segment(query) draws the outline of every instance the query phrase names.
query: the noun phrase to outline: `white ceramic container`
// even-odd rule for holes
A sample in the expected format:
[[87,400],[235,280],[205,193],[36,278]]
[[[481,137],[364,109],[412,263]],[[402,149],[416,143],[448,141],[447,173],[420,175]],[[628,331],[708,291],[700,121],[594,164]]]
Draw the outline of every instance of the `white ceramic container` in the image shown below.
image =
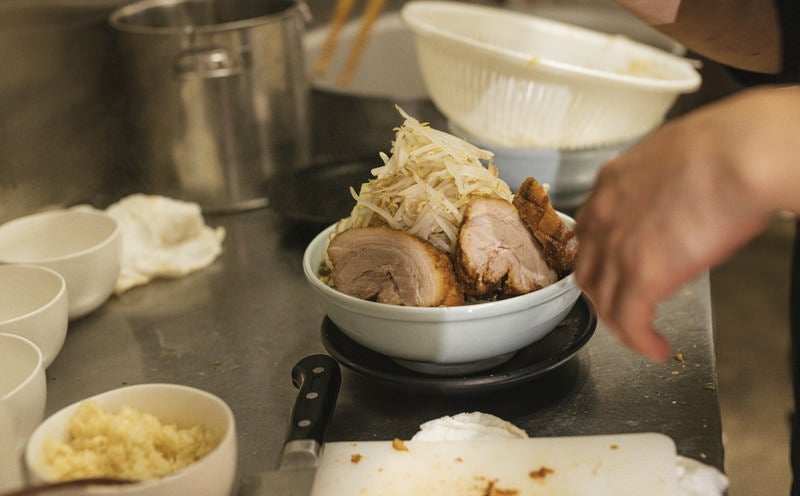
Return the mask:
[[42,354],[38,347],[30,340],[14,334],[0,333],[0,405],[9,415],[11,420],[10,424],[14,434],[13,445],[19,455],[31,434],[43,419],[46,403],[47,389]]
[[503,8],[454,2],[416,0],[403,6],[401,14],[406,25],[414,32],[421,71],[431,98],[444,115],[471,133],[511,147],[581,148],[606,145],[629,140],[646,134],[662,123],[679,94],[693,92],[700,87],[701,77],[691,61],[619,35],[612,35]]
[[[125,405],[156,416],[162,423],[174,423],[183,428],[199,425],[216,430],[223,435],[217,447],[195,463],[173,474],[160,478],[131,484],[107,486],[95,486],[83,490],[83,494],[95,496],[170,496],[185,495],[230,496],[235,479],[237,462],[237,436],[234,416],[229,406],[220,398],[200,389],[176,384],[140,384],[111,390],[91,397],[103,411],[116,412]],[[25,452],[25,464],[33,483],[54,482],[42,448],[47,439],[66,440],[68,424],[82,402],[77,402],[62,409],[47,418],[32,435]]]
[[[570,312],[580,295],[573,273],[544,288],[527,294],[491,302],[445,307],[417,307],[393,305],[360,299],[340,292],[329,286],[318,277],[318,270],[326,252],[330,235],[336,225],[332,225],[316,236],[307,247],[303,260],[304,273],[328,317],[349,337],[365,347],[393,358],[429,364],[450,366],[491,360],[516,351],[544,337]],[[571,227],[575,221],[562,214],[562,218]]]
[[69,318],[74,319],[87,315],[105,302],[112,293],[120,272],[122,249],[121,229],[115,219],[103,211],[85,207],[54,210],[33,214],[12,220],[0,226],[0,264],[33,264],[45,266],[60,273],[66,281],[69,304]]
[[42,266],[32,265],[0,265],[0,332],[20,335],[33,341],[42,352],[44,367],[48,367],[59,353],[64,343],[68,327],[68,300],[66,283],[63,277],[57,272]]

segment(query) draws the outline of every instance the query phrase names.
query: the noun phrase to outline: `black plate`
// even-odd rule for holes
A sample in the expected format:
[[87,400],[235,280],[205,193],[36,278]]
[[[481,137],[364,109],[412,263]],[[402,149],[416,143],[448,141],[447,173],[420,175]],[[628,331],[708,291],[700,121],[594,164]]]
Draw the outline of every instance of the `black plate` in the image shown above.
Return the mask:
[[331,355],[345,367],[363,376],[390,386],[422,392],[454,392],[485,391],[512,386],[541,377],[568,362],[589,340],[594,333],[597,323],[596,315],[590,302],[582,294],[569,314],[555,329],[540,340],[518,351],[511,359],[492,369],[465,376],[446,376],[421,374],[402,367],[385,355],[369,350],[348,337],[327,317],[323,319],[321,334],[323,345]]
[[372,178],[371,169],[382,165],[379,157],[313,165],[295,172],[274,174],[267,182],[266,193],[270,205],[277,213],[290,220],[299,221],[327,226],[349,215],[355,203],[348,188],[353,187],[358,191],[361,184]]

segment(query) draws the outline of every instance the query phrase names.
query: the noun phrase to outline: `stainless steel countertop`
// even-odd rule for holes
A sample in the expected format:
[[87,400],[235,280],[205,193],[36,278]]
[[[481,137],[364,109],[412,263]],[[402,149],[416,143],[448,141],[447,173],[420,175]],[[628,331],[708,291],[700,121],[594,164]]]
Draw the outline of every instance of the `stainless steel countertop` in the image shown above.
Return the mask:
[[[240,475],[272,468],[277,462],[295,393],[289,374],[294,364],[305,355],[325,352],[320,339],[320,326],[324,316],[304,278],[301,263],[304,247],[318,229],[286,224],[269,208],[223,216],[206,217],[208,224],[227,228],[223,255],[208,268],[177,280],[160,280],[112,298],[91,315],[71,323],[63,350],[47,371],[48,384],[47,415],[88,396],[125,385],[152,382],[178,383],[201,388],[224,398],[235,412],[238,430]],[[422,395],[385,388],[344,368],[341,391],[328,436],[329,441],[409,438],[425,420],[444,415],[476,410],[492,413],[515,423],[533,436],[580,435],[651,431],[663,432],[675,440],[680,454],[723,468],[723,451],[715,365],[709,279],[705,275],[682,289],[660,309],[657,324],[684,359],[655,365],[624,349],[601,324],[587,346],[570,362],[543,378],[510,389],[487,394]]]

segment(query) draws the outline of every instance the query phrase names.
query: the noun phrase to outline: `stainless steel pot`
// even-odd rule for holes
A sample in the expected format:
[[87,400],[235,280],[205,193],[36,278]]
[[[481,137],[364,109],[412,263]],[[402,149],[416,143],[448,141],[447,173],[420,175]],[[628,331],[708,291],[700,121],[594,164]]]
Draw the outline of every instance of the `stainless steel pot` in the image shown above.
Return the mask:
[[208,212],[246,209],[266,205],[264,182],[275,171],[306,166],[310,160],[310,136],[308,116],[309,87],[305,73],[302,38],[307,20],[304,3],[290,0],[142,0],[112,12],[109,20],[118,35],[122,61],[127,71],[127,106],[132,127],[132,159],[141,171],[143,191],[197,202]]

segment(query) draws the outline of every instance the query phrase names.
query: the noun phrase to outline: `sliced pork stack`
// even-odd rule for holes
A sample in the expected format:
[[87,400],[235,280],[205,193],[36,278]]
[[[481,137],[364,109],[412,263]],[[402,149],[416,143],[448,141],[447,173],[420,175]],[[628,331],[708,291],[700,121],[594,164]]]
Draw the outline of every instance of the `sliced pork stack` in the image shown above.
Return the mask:
[[449,256],[429,243],[405,232],[385,227],[363,227],[346,230],[333,237],[328,248],[328,255],[332,263],[333,285],[340,291],[355,297],[391,304],[411,306],[447,306],[464,304],[463,294],[458,284]]
[[478,298],[487,299],[499,296],[511,296],[525,294],[554,283],[558,277],[556,272],[548,266],[542,247],[522,220],[513,205],[505,200],[486,197],[477,197],[471,201],[465,212],[459,235],[455,258],[456,272],[465,294]]
[[465,295],[472,300],[490,300],[530,293],[554,283],[574,270],[578,243],[574,233],[566,226],[552,206],[545,188],[533,178],[527,178],[511,201],[493,196],[476,195],[469,200],[463,214],[452,255],[427,241],[401,230],[388,227],[353,227],[340,232],[332,238],[328,250],[332,286],[351,296],[391,304],[413,306],[446,306],[463,304]]

